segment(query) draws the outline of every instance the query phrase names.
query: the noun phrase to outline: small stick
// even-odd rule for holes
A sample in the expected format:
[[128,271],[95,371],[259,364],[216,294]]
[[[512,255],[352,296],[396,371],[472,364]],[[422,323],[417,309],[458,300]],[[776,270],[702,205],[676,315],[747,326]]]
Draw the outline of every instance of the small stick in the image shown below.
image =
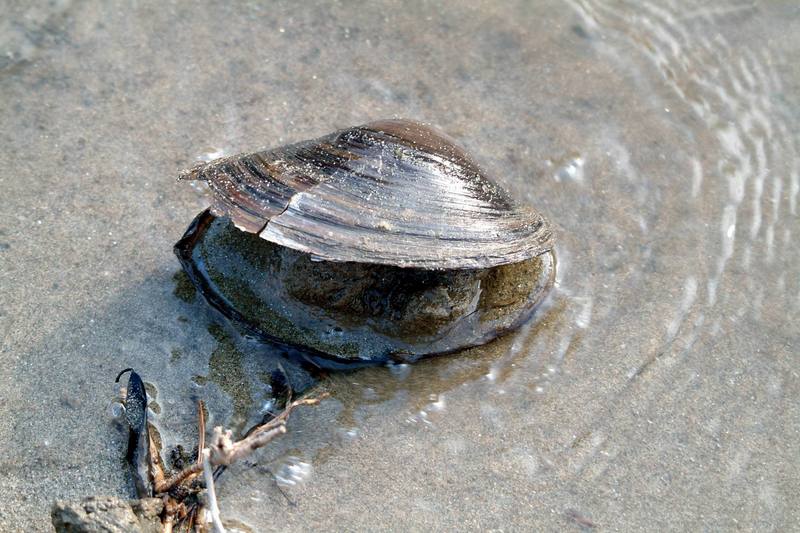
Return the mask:
[[197,514],[197,508],[195,505],[189,512],[187,519],[187,530],[191,532],[194,528],[196,520]]
[[164,482],[165,476],[164,469],[158,449],[153,440],[152,435],[148,429],[147,436],[149,440],[149,444],[148,448],[151,471],[154,486]]
[[177,502],[171,497],[168,496],[164,498],[164,510],[162,526],[162,533],[172,533],[175,525],[175,518],[182,505]]
[[213,475],[213,469],[210,460],[210,452],[208,448],[204,448],[202,452],[203,460],[203,470],[205,482],[207,490],[209,504],[208,509],[214,529],[215,533],[225,533],[225,529],[221,521],[219,509],[216,496]]
[[198,451],[197,462],[198,464],[202,463],[203,458],[202,451],[205,447],[205,435],[206,429],[204,409],[203,401],[198,399]]
[[167,479],[162,484],[155,486],[155,493],[162,493],[167,491],[187,478],[193,475],[201,472],[203,468],[202,464],[195,464],[189,467],[188,467]]
[[171,514],[167,514],[164,520],[163,525],[162,533],[172,533],[173,529],[173,517]]
[[[248,455],[253,451],[265,445],[276,437],[286,431],[285,427],[286,421],[294,407],[319,404],[320,398],[306,398],[294,401],[288,404],[282,412],[270,421],[257,427],[246,437],[235,443],[231,439],[232,434],[231,430],[225,431],[220,427],[215,428],[214,435],[209,451],[210,455],[209,461],[212,466],[228,465],[237,460]],[[182,471],[155,485],[155,493],[163,493],[193,475],[203,471],[203,463],[195,463]]]

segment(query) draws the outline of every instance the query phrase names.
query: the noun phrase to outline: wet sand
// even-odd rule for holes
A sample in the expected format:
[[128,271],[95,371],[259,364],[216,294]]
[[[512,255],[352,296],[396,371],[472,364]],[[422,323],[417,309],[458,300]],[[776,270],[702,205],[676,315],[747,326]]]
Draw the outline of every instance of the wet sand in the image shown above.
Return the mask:
[[172,245],[207,202],[203,189],[174,181],[179,170],[199,160],[310,138],[344,127],[394,115],[433,123],[463,143],[514,195],[545,213],[556,225],[559,275],[548,309],[520,331],[485,347],[407,367],[375,368],[332,376],[315,385],[332,393],[320,407],[296,413],[286,437],[223,476],[218,488],[224,517],[252,530],[477,529],[530,530],[794,530],[800,519],[800,381],[798,371],[800,268],[798,245],[800,189],[800,11],[792,2],[604,3],[597,1],[428,4],[424,2],[239,4],[231,7],[141,3],[135,6],[65,1],[52,3],[3,2],[0,28],[0,394],[0,530],[48,531],[51,501],[101,494],[131,497],[134,489],[124,462],[125,432],[111,410],[117,371],[132,365],[156,390],[153,418],[166,445],[195,445],[195,400],[205,399],[213,424],[244,428],[269,398],[263,376],[281,362],[303,387],[313,380],[274,349],[243,341],[177,280]]

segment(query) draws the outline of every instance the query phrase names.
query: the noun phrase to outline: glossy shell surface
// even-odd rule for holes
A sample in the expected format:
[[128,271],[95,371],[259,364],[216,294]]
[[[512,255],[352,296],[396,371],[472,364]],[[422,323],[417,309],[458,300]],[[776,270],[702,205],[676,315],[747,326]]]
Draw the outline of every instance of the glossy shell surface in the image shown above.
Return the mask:
[[182,178],[206,180],[214,195],[213,214],[229,217],[239,229],[260,235],[263,239],[328,261],[370,263],[429,269],[484,268],[521,261],[548,251],[552,246],[552,231],[546,219],[531,208],[517,206],[505,191],[495,184],[461,148],[443,134],[421,124],[404,120],[387,120],[350,128],[316,139],[269,150],[233,156],[197,166],[184,173]]

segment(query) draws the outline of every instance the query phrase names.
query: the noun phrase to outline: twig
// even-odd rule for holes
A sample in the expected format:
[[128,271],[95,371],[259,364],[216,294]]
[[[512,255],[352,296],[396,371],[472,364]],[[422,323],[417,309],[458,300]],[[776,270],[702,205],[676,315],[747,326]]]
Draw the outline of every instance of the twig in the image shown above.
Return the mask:
[[182,505],[170,497],[164,497],[164,511],[162,521],[162,533],[172,533],[175,525],[175,519]]
[[174,518],[171,514],[167,514],[164,519],[162,526],[162,533],[172,533],[173,529],[173,526]]
[[205,447],[205,435],[206,429],[204,407],[202,400],[198,400],[198,449],[197,464],[201,463],[203,458],[202,451]]
[[156,446],[151,433],[148,427],[147,436],[149,440],[148,453],[149,451],[150,472],[152,476],[154,486],[164,482],[165,476],[164,470],[160,455],[158,451],[158,447]]
[[221,465],[228,466],[240,459],[249,455],[255,450],[265,445],[277,436],[286,432],[285,421],[282,421],[278,426],[266,431],[261,431],[235,443],[232,440],[232,432],[219,426],[214,428],[213,443],[210,449],[211,457],[211,462],[216,466]]
[[210,459],[210,451],[207,447],[202,450],[203,462],[203,470],[205,482],[207,490],[208,500],[208,509],[214,529],[215,533],[225,533],[225,529],[221,521],[219,509],[217,502],[213,477],[213,470]]
[[[258,448],[262,447],[279,435],[285,433],[285,423],[294,407],[319,404],[321,398],[304,398],[289,403],[283,411],[270,421],[255,428],[248,436],[237,442],[232,442],[232,432],[219,427],[215,428],[209,450],[210,454],[209,461],[212,466],[228,465],[248,455]],[[196,463],[155,486],[155,493],[161,493],[166,492],[189,477],[202,471],[204,466],[202,463]]]
[[203,469],[202,464],[195,464],[183,470],[172,476],[159,485],[155,486],[155,493],[161,493],[166,492],[192,475],[200,473]]
[[197,506],[193,506],[189,512],[187,519],[187,530],[191,532],[194,528],[196,520],[197,514]]

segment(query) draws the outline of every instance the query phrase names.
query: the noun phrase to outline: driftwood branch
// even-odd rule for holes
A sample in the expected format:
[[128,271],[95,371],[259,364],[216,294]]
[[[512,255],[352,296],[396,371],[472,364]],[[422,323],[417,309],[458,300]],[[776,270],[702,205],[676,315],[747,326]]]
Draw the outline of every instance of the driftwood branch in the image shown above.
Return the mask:
[[[232,432],[221,427],[216,427],[208,447],[209,453],[209,462],[211,467],[222,466],[227,466],[249,455],[255,450],[264,446],[276,437],[286,432],[285,424],[292,410],[299,406],[318,405],[320,398],[304,398],[289,403],[283,411],[270,421],[255,428],[244,438],[234,443],[232,437]],[[204,468],[204,462],[197,462],[167,479],[155,485],[155,493],[165,493],[188,478],[202,472]]]

